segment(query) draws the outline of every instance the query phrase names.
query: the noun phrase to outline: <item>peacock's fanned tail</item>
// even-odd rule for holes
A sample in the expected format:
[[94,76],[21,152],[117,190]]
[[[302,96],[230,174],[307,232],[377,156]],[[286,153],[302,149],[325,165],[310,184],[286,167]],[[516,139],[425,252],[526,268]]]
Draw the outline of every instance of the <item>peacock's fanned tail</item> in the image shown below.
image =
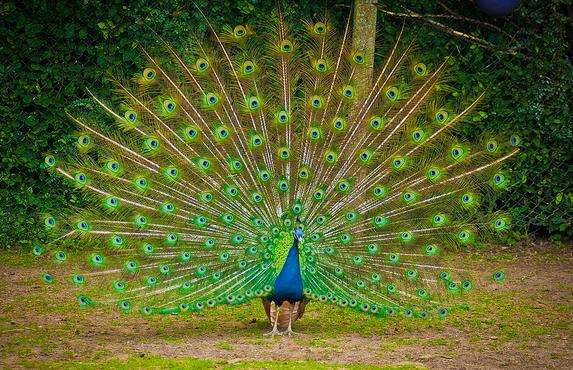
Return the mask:
[[[454,261],[456,267],[448,269],[440,258],[442,251],[478,244],[494,232],[506,231],[511,220],[502,213],[485,214],[479,196],[507,186],[509,177],[499,166],[518,151],[516,136],[507,143],[494,138],[482,138],[476,146],[455,137],[454,130],[482,100],[483,92],[469,100],[454,98],[447,87],[446,62],[429,66],[416,59],[414,46],[399,37],[381,62],[376,61],[372,86],[364,95],[357,94],[356,72],[372,57],[351,48],[350,24],[338,33],[327,19],[305,25],[305,31],[298,35],[275,13],[265,25],[225,28],[219,33],[209,24],[210,33],[205,39],[193,39],[186,50],[175,50],[161,39],[162,54],[141,48],[148,64],[139,77],[118,84],[114,100],[107,101],[90,93],[100,116],[82,107],[68,111],[77,128],[76,156],[64,160],[49,153],[43,166],[80,187],[90,204],[71,213],[55,210],[42,221],[53,236],[51,243],[33,247],[48,272],[42,276],[47,283],[63,281],[76,285],[79,305],[114,304],[124,311],[137,310],[145,314],[203,310],[221,304],[238,304],[270,294],[293,241],[292,229],[300,222],[306,230],[299,247],[305,298],[385,316],[400,312],[409,317],[444,316],[476,282],[461,261]],[[51,271],[68,261],[73,264],[62,275]],[[494,279],[503,280],[502,271]]]

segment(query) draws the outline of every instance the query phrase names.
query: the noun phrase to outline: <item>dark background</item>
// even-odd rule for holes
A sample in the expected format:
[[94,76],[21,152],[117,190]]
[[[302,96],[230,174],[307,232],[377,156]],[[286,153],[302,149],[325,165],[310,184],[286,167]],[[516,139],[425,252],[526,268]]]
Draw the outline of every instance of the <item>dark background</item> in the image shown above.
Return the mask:
[[[87,95],[86,87],[105,98],[112,93],[112,84],[103,78],[106,72],[122,78],[141,71],[144,64],[137,48],[137,42],[144,45],[155,42],[154,31],[176,47],[185,43],[189,34],[203,34],[207,26],[190,1],[45,1],[3,2],[0,6],[0,126],[0,248],[24,246],[44,236],[37,220],[43,211],[82,203],[81,195],[59,177],[50,175],[40,168],[46,152],[59,153],[69,151],[73,126],[64,114],[64,108]],[[434,1],[398,0],[389,5],[379,0],[383,9],[400,12],[411,10],[422,14],[447,15],[434,19],[452,28],[480,38],[494,46],[483,47],[428,25],[423,21],[391,16],[379,11],[378,26],[382,43],[391,41],[404,21],[410,38],[415,36],[421,60],[436,60],[451,55],[453,63],[450,67],[456,88],[461,94],[489,87],[486,101],[462,128],[460,134],[472,139],[485,132],[498,133],[504,138],[516,133],[523,139],[522,151],[509,167],[513,181],[512,189],[489,200],[489,205],[507,209],[513,215],[514,229],[508,240],[515,240],[527,234],[559,240],[572,237],[573,180],[571,103],[573,80],[571,61],[571,30],[568,26],[572,7],[570,0],[543,0],[523,1],[511,15],[501,18],[493,18],[482,12],[470,0]],[[253,21],[270,13],[277,6],[274,1],[248,0],[207,1],[196,2],[216,28]],[[351,2],[325,2],[307,1],[283,2],[284,11],[292,22],[324,13],[325,6],[339,24],[350,8]],[[461,20],[460,15],[474,20]]]

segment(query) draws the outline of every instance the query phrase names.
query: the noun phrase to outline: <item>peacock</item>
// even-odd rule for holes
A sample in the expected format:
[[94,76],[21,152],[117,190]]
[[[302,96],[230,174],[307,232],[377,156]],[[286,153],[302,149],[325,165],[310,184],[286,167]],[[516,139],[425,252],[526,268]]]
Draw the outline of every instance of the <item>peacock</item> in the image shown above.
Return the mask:
[[[400,316],[421,320],[462,311],[466,296],[481,280],[456,253],[484,243],[489,237],[510,229],[510,215],[500,211],[488,212],[483,199],[491,192],[506,189],[511,180],[502,164],[519,151],[519,137],[484,136],[468,142],[455,133],[457,125],[466,121],[485,96],[485,89],[474,96],[461,96],[449,83],[456,78],[447,72],[449,58],[435,64],[419,60],[414,42],[406,40],[403,27],[393,44],[377,43],[375,55],[353,47],[351,20],[338,28],[328,16],[289,26],[279,8],[263,24],[226,26],[219,30],[206,19],[207,36],[190,38],[188,46],[179,50],[158,36],[156,48],[139,47],[146,62],[138,75],[123,81],[111,78],[117,88],[107,100],[87,90],[88,98],[72,103],[66,113],[76,126],[72,154],[47,153],[41,165],[54,176],[63,177],[84,194],[85,206],[54,211],[40,217],[50,238],[32,247],[44,272],[40,278],[47,284],[69,284],[80,307],[114,306],[121,312],[146,315],[198,313],[220,305],[238,305],[261,299],[273,329],[267,335],[293,333],[292,326],[311,301],[344,307],[381,318]],[[505,271],[496,271],[489,277],[498,282],[505,280]],[[371,83],[361,78],[364,68],[373,68]]]

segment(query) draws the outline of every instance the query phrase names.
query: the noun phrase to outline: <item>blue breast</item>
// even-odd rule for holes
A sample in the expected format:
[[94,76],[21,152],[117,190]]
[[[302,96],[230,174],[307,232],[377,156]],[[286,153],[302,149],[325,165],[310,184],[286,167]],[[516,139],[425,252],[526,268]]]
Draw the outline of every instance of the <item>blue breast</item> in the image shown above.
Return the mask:
[[280,273],[275,281],[273,293],[269,299],[279,305],[286,301],[294,303],[303,299],[303,286],[298,255],[298,239],[295,238],[293,245],[290,249],[286,260]]

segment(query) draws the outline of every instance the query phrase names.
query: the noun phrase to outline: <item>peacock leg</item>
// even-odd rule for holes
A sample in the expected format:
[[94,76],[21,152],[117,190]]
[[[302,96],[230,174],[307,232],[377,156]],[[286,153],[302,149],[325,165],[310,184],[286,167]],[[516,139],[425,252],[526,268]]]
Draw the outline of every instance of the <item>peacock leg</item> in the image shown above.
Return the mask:
[[299,333],[294,332],[292,329],[292,316],[294,311],[296,310],[298,315],[298,310],[300,302],[296,302],[294,306],[294,307],[291,308],[289,316],[289,322],[287,330],[286,329],[285,333],[290,336]]
[[279,331],[278,328],[278,320],[279,316],[280,306],[275,304],[276,306],[276,313],[275,315],[273,329],[269,332],[262,335],[265,336],[269,336],[272,338],[273,338],[275,334],[282,335]]

